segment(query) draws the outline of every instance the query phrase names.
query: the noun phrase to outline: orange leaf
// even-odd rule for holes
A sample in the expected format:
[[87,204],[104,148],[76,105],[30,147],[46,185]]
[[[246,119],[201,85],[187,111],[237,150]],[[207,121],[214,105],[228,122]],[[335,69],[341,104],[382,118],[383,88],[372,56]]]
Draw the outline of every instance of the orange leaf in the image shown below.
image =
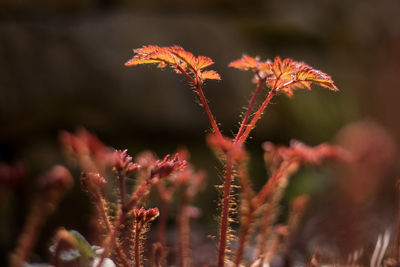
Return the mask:
[[191,74],[191,77],[198,77],[202,82],[206,79],[213,79],[220,80],[220,77],[216,71],[207,71],[201,72],[201,70],[215,63],[210,58],[203,56],[196,57],[192,53],[185,50],[181,46],[161,47],[154,45],[149,45],[133,50],[135,54],[134,57],[125,63],[126,66],[131,66],[143,64],[158,64],[157,67],[162,68],[169,66],[174,69],[178,73],[183,73],[187,76]]
[[142,48],[134,49],[134,53],[138,54],[147,55],[154,52],[159,50],[163,48],[160,47],[155,45],[151,45],[147,46],[143,46]]
[[201,78],[203,81],[207,79],[221,80],[220,75],[216,72],[212,70],[207,70],[209,71],[205,71],[201,73]]
[[172,54],[168,51],[168,48],[151,45],[149,46],[144,46],[141,48],[132,50],[136,53],[136,54],[132,59],[125,63],[126,66],[130,66],[144,64],[151,64],[158,63],[160,67],[164,67],[166,63],[167,64],[176,64],[177,58]]
[[158,60],[154,60],[144,59],[137,56],[134,57],[126,62],[125,65],[126,66],[131,66],[143,64],[147,64],[160,63]]
[[196,58],[192,53],[185,50],[181,47],[176,45],[168,48],[167,48],[169,52],[170,53],[174,55],[184,61],[188,66],[194,70],[196,68],[194,67],[196,64]]
[[214,64],[214,63],[211,58],[203,56],[198,56],[196,60],[196,66],[198,70],[199,68],[199,70],[207,67],[213,64]]
[[300,81],[315,83],[323,87],[329,88],[330,89],[334,91],[339,91],[339,89],[335,86],[333,81],[331,77],[325,73],[319,70],[314,69],[304,63],[297,63],[300,64],[299,69],[299,70],[296,74],[296,78]]
[[303,62],[298,62],[293,60],[289,58],[282,60],[278,57],[276,57],[270,67],[273,77],[267,81],[269,88],[276,87],[272,89],[281,90],[286,93],[289,97],[293,95],[293,90],[296,89],[306,88],[309,90],[311,89],[310,85],[313,83],[318,85],[322,87],[328,88],[334,91],[338,91],[338,89],[335,85],[331,77],[321,71],[314,69]]
[[259,64],[259,60],[256,58],[251,57],[244,54],[241,58],[230,63],[228,66],[243,70],[247,70],[257,68],[258,64]]

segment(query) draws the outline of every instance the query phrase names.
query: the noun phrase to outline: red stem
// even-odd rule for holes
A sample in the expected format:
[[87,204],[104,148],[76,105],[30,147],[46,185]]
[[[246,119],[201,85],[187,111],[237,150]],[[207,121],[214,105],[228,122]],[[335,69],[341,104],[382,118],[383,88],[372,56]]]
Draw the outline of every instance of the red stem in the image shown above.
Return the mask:
[[[108,233],[112,233],[112,228],[106,212],[104,204],[104,200],[99,190],[96,190],[94,197],[96,200],[97,207],[104,224],[105,224]],[[115,245],[116,252],[121,261],[123,266],[125,267],[129,267],[129,263],[124,253],[117,240],[115,240],[114,247]]]
[[262,115],[265,109],[268,105],[270,101],[277,92],[281,89],[295,82],[297,82],[293,80],[288,82],[279,87],[276,87],[279,80],[280,80],[281,74],[280,75],[276,77],[274,84],[272,88],[269,92],[266,98],[256,113],[249,125],[247,125],[246,129],[243,135],[241,136],[240,137],[238,142],[241,143],[245,142],[245,141],[258,120]]
[[125,183],[125,176],[124,176],[122,171],[119,171],[118,174],[118,176],[120,184],[120,189],[121,205],[122,209],[126,208],[125,207],[126,190]]
[[239,244],[237,250],[236,256],[235,263],[236,266],[240,266],[240,264],[242,260],[244,252],[244,248],[247,240],[247,237],[250,231],[250,228],[253,217],[254,209],[251,205],[250,201],[248,205],[249,205],[248,210],[243,222],[242,222],[240,235],[239,240]]
[[176,67],[190,82],[195,88],[200,98],[202,105],[202,106],[205,110],[212,127],[214,132],[220,137],[222,138],[222,135],[216,122],[213,116],[210,108],[205,97],[201,86],[201,83],[196,76],[196,80],[188,74],[182,67],[177,64],[176,63]]
[[253,215],[256,208],[252,204],[252,199],[254,194],[252,190],[248,181],[248,177],[245,164],[241,164],[238,173],[238,175],[242,191],[244,192],[244,199],[247,203],[246,214],[242,218],[242,222],[240,226],[240,232],[239,243],[238,247],[236,251],[235,265],[239,267],[243,257],[245,247],[250,230],[250,227],[253,219]]
[[110,252],[112,247],[115,242],[120,227],[123,223],[128,213],[138,202],[144,195],[148,189],[148,187],[158,182],[160,178],[156,177],[155,177],[148,179],[146,182],[139,186],[139,187],[132,196],[130,200],[127,204],[125,208],[123,209],[122,210],[119,217],[115,223],[113,230],[109,236],[105,241],[103,248],[104,248],[104,252],[103,252],[99,261],[97,265],[97,267],[101,266],[104,260],[108,255]]
[[273,192],[278,188],[278,185],[281,180],[293,173],[295,169],[293,167],[297,165],[299,163],[296,161],[286,161],[288,162],[283,162],[279,168],[272,176],[268,181],[253,199],[251,204],[255,207],[256,207],[260,206],[270,195]]
[[139,223],[136,219],[135,239],[134,247],[135,259],[135,267],[140,267],[140,236],[141,228]]
[[196,86],[195,86],[198,93],[203,106],[206,112],[211,124],[214,131],[221,139],[222,137],[222,135],[215,120],[209,107],[206,99],[203,93],[200,82],[199,84],[198,82]]
[[259,79],[257,86],[252,97],[250,101],[246,112],[242,122],[240,126],[240,128],[235,138],[234,142],[236,143],[239,139],[250,116],[251,111],[254,105],[256,99],[259,92],[262,87],[263,83],[265,82],[265,78],[261,79]]
[[217,261],[217,267],[223,267],[225,262],[225,254],[227,243],[228,222],[230,193],[232,174],[232,161],[231,157],[228,153],[227,155],[225,172],[224,189],[222,203],[221,220],[219,238],[218,252]]
[[[218,250],[217,267],[223,267],[224,265],[225,252],[227,244],[228,219],[229,215],[229,204],[230,192],[232,176],[232,164],[231,159],[229,153],[227,157],[225,178],[224,185],[224,192],[222,208],[221,216],[221,220],[219,242]],[[249,134],[254,127],[256,123],[263,113],[270,101],[277,92],[276,87],[279,76],[275,81],[275,83],[273,87],[270,91],[267,97],[262,104],[251,121],[249,125],[247,125],[245,130],[243,134],[241,134],[245,126],[248,119],[249,119],[251,110],[253,106],[257,95],[262,86],[264,79],[260,80],[252,97],[249,103],[249,107],[246,112],[244,119],[233,143],[243,143],[247,138]],[[236,259],[241,260],[241,255]]]
[[265,109],[268,105],[270,102],[270,101],[276,93],[276,90],[270,90],[270,91],[268,95],[254,116],[251,121],[247,126],[244,132],[240,137],[238,141],[238,143],[242,143],[245,142],[251,131],[255,126],[255,125],[258,120],[262,115]]

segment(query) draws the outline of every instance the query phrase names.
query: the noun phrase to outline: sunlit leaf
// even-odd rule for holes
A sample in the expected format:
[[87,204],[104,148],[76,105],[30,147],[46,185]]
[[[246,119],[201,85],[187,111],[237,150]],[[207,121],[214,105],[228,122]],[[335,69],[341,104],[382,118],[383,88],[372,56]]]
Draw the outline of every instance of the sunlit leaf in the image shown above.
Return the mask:
[[210,71],[206,71],[202,72],[201,77],[202,75],[202,80],[211,79],[217,80],[221,80],[220,75],[216,72],[212,70],[208,70]]
[[251,70],[257,68],[259,63],[259,60],[256,58],[245,55],[244,54],[241,58],[230,63],[228,66],[231,67],[243,70]]
[[192,53],[185,50],[181,46],[161,47],[154,45],[148,45],[141,48],[135,49],[132,51],[135,53],[134,57],[125,63],[126,66],[132,66],[144,64],[157,64],[157,68],[164,68],[168,66],[175,70],[178,73],[183,73],[190,74],[194,81],[198,78],[197,82],[202,82],[206,79],[213,79],[220,80],[220,76],[214,71],[203,71],[201,70],[215,63],[210,58],[203,56],[196,57]]
[[214,63],[211,58],[203,56],[198,56],[196,60],[196,66],[199,70],[207,67],[214,64]]

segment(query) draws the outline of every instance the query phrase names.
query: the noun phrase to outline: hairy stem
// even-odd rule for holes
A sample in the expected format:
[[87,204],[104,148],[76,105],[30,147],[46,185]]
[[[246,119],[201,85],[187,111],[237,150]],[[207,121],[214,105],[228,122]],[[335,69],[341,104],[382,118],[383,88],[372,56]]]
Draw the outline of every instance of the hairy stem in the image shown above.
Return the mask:
[[266,98],[254,116],[251,121],[247,126],[244,132],[239,138],[238,143],[243,143],[248,137],[251,131],[255,126],[255,125],[262,115],[265,109],[268,105],[273,97],[276,93],[276,90],[270,90]]
[[225,171],[225,175],[222,204],[221,217],[220,227],[219,240],[218,248],[217,263],[217,267],[223,267],[225,262],[225,254],[227,243],[227,234],[229,226],[228,223],[229,222],[230,194],[232,178],[232,161],[231,157],[228,153],[227,155]]
[[[100,193],[101,192],[96,192],[97,201],[96,201],[98,209],[98,211],[106,227],[108,233],[112,233],[112,227],[107,215],[106,210],[104,204],[104,200]],[[119,243],[115,238],[115,242],[114,244],[116,252],[124,267],[130,267],[128,260]]]
[[134,252],[135,256],[135,267],[139,267],[141,266],[140,261],[141,263],[140,254],[140,239],[141,229],[140,224],[136,219],[135,234]]
[[239,239],[239,244],[236,252],[235,265],[239,267],[242,260],[247,239],[248,236],[250,231],[250,227],[253,219],[254,209],[255,208],[251,207],[251,203],[249,203],[249,206],[247,212],[244,216],[244,218],[241,225],[241,229]]
[[119,229],[123,223],[129,211],[135,207],[135,206],[141,199],[148,190],[150,186],[158,182],[160,178],[156,177],[152,177],[154,178],[149,178],[146,182],[139,186],[132,196],[130,200],[126,205],[125,209],[123,209],[115,223],[113,230],[105,241],[103,246],[104,250],[96,267],[102,266],[103,260],[107,257],[116,241],[117,234],[120,229]]
[[246,129],[242,136],[241,135],[238,142],[241,143],[245,142],[245,141],[252,130],[255,126],[258,120],[259,120],[263,113],[265,109],[268,105],[273,97],[282,87],[278,88],[277,87],[278,82],[280,79],[281,75],[280,75],[276,77],[276,78],[273,86],[269,92],[266,98],[255,114],[249,125],[247,125]]
[[271,226],[275,219],[276,215],[274,212],[277,208],[277,206],[287,185],[288,177],[295,172],[298,168],[298,161],[286,161],[281,164],[279,168],[272,176],[257,195],[253,199],[253,205],[257,207],[261,206],[268,197],[268,205],[264,214],[260,231],[258,238],[257,253],[257,258],[260,258],[260,265],[261,267],[264,260],[268,237],[271,230]]
[[197,79],[193,79],[182,67],[177,64],[176,65],[177,69],[190,81],[196,90],[200,98],[200,99],[202,106],[205,110],[213,130],[219,137],[223,137],[216,122],[211,111],[211,110],[205,97],[201,86],[201,82]]
[[118,176],[120,184],[120,190],[121,206],[123,210],[125,207],[126,190],[125,181],[125,176],[122,171],[119,171],[118,174]]
[[240,164],[239,167],[238,175],[242,191],[243,191],[243,201],[246,201],[247,208],[243,211],[242,222],[240,226],[239,244],[235,254],[236,255],[235,262],[234,262],[236,266],[239,266],[243,258],[244,250],[250,230],[251,224],[253,219],[255,208],[252,204],[252,200],[254,193],[250,186],[245,164]]
[[257,236],[258,240],[256,257],[256,259],[260,259],[260,264],[257,266],[263,266],[263,264],[265,256],[265,249],[266,251],[268,237],[270,233],[271,229],[272,222],[274,221],[276,214],[274,214],[275,206],[271,204],[267,206],[262,219],[261,226],[259,232],[261,233]]
[[298,166],[298,162],[296,161],[286,161],[288,162],[283,162],[279,168],[272,176],[259,192],[253,199],[253,205],[256,207],[262,205],[265,200],[266,199],[273,193],[279,189],[279,185],[281,181],[288,178],[292,173],[296,171]]
[[254,105],[256,99],[261,88],[265,81],[265,78],[261,79],[258,80],[257,86],[254,92],[252,97],[249,102],[246,112],[240,125],[239,131],[238,132],[235,138],[234,142],[236,143],[239,139],[242,134],[247,122],[249,118]]

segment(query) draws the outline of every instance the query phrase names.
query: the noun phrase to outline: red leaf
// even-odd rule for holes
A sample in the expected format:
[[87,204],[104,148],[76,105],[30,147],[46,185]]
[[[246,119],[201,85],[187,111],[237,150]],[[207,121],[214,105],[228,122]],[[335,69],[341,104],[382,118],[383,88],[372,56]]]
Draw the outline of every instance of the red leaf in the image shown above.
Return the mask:
[[203,81],[207,79],[221,80],[220,75],[216,72],[212,70],[207,70],[209,71],[203,71],[201,74],[201,78]]
[[199,77],[200,81],[204,81],[206,79],[213,79],[220,80],[220,76],[214,71],[206,71],[202,72],[201,70],[215,63],[210,58],[203,56],[196,57],[192,53],[185,50],[181,46],[161,47],[154,45],[150,45],[133,50],[135,54],[134,57],[125,63],[126,66],[131,66],[143,64],[158,64],[157,67],[162,68],[169,66],[174,69],[178,73],[184,72],[189,75],[190,74],[194,77]]
[[332,78],[328,75],[319,70],[314,69],[308,65],[303,62],[298,62],[293,60],[289,58],[282,60],[278,57],[276,57],[273,62],[270,66],[273,77],[266,82],[270,88],[277,90],[281,90],[289,96],[293,96],[293,90],[296,89],[306,88],[310,90],[311,89],[310,85],[313,83],[318,85],[322,87],[328,88],[334,91],[338,91],[338,88],[334,84]]
[[230,63],[228,66],[243,70],[256,69],[259,64],[259,60],[256,58],[251,57],[246,55],[243,55],[242,58],[241,58]]
[[193,69],[196,67],[194,67],[196,64],[196,58],[191,52],[185,51],[182,47],[178,46],[173,46],[168,48],[167,48],[169,52],[182,60]]
[[214,64],[214,63],[211,58],[203,56],[198,56],[196,60],[196,66],[198,70],[199,68],[199,70],[207,67],[213,64]]

